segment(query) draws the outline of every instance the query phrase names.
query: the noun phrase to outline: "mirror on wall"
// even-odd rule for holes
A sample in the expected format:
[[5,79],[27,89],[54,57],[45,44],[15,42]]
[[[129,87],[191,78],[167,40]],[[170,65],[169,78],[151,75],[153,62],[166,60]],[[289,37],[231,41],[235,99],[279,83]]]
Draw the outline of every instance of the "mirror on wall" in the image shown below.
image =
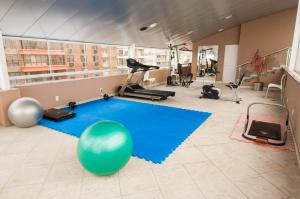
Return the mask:
[[197,63],[197,76],[202,79],[206,81],[210,81],[215,82],[216,78],[217,71],[218,65],[218,45],[212,45],[208,46],[198,46]]

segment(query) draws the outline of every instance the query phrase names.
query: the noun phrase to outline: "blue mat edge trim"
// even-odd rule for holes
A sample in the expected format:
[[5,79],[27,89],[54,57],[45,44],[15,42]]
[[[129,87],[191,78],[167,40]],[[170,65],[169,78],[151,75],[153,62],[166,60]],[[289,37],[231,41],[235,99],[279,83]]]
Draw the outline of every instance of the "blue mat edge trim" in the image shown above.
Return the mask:
[[[182,110],[190,111],[195,112],[199,112],[206,113],[210,115],[212,114],[211,112],[196,110],[185,108],[173,106],[168,105],[164,105],[160,104],[150,103],[146,101],[144,102],[132,100],[128,98],[123,98],[116,96],[114,96],[113,99],[121,100],[125,101],[138,103],[150,105],[164,107],[174,108]],[[79,103],[78,106],[100,100],[104,100],[103,98],[99,98],[91,101],[88,101],[83,103]],[[61,107],[64,109],[68,109],[68,106],[63,106],[65,107]]]

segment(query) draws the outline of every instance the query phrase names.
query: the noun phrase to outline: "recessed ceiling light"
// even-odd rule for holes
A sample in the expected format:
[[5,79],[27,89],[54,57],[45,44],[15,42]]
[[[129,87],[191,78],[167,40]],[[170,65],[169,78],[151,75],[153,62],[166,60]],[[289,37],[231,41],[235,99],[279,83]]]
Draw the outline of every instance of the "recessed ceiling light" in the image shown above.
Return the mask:
[[217,30],[219,31],[217,32],[221,32],[225,30],[222,28]]
[[193,33],[193,31],[190,31],[186,34],[189,35]]
[[227,20],[228,20],[232,18],[234,16],[231,15],[229,15],[224,18]]
[[156,23],[154,23],[150,25],[149,28],[153,28],[157,26],[159,24]]
[[142,28],[141,26],[140,31],[145,31],[149,28],[145,26],[143,27]]

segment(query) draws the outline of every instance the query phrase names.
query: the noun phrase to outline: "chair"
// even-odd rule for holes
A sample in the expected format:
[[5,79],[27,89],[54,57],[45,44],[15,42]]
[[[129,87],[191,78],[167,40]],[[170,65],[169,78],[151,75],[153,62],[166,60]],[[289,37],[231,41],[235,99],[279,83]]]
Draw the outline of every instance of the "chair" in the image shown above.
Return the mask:
[[268,95],[270,88],[275,88],[280,90],[281,92],[281,102],[283,99],[283,93],[282,88],[283,90],[283,85],[287,76],[285,73],[284,76],[283,74],[281,78],[281,82],[280,86],[279,84],[274,84],[272,83],[268,84],[268,87],[266,93],[266,97],[268,97]]
[[149,71],[147,71],[144,76],[144,77],[143,81],[147,84],[148,81],[150,87],[151,87],[153,82],[154,84],[156,80],[156,78],[150,78],[150,74]]

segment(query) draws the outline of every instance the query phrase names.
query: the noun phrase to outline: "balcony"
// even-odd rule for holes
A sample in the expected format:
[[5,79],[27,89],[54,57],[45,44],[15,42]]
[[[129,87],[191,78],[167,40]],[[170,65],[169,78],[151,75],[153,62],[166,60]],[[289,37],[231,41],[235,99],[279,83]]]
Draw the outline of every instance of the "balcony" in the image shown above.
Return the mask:
[[[50,66],[21,66],[20,71],[23,72],[39,72],[50,71]],[[67,70],[69,69],[67,65],[52,65],[51,67],[51,71],[56,71]]]
[[21,55],[63,55],[61,56],[66,55],[66,54],[65,50],[49,50],[33,49],[21,49],[17,52]]

